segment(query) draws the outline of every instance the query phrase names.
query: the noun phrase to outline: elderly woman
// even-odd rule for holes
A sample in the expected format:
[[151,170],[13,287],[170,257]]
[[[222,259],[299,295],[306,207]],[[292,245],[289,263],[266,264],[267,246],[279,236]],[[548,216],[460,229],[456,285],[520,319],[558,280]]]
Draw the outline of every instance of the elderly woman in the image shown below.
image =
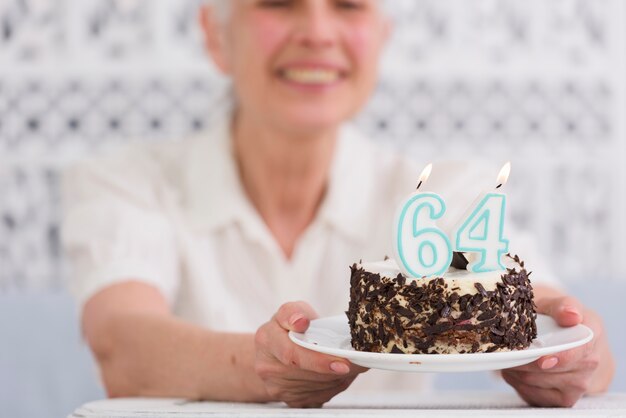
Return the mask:
[[[391,216],[398,198],[414,188],[417,165],[365,141],[343,124],[363,106],[375,85],[381,52],[391,28],[378,0],[224,0],[202,8],[201,19],[207,48],[217,68],[231,79],[234,93],[232,110],[203,135],[175,143],[134,146],[118,154],[78,165],[68,171],[65,181],[66,218],[64,228],[65,245],[75,268],[70,285],[81,306],[83,332],[98,362],[109,396],[159,396],[253,402],[282,401],[293,407],[320,406],[349,387],[364,370],[343,359],[306,350],[289,342],[288,330],[305,331],[312,318],[344,311],[348,296],[348,265],[359,259],[377,259],[392,251],[387,245]],[[537,309],[555,318],[563,327],[583,323],[594,329],[595,337],[589,344],[501,373],[530,405],[571,406],[584,394],[605,391],[615,368],[599,316],[554,288],[536,285]],[[427,384],[423,375],[384,373],[372,370],[357,379],[354,386],[422,388]]]

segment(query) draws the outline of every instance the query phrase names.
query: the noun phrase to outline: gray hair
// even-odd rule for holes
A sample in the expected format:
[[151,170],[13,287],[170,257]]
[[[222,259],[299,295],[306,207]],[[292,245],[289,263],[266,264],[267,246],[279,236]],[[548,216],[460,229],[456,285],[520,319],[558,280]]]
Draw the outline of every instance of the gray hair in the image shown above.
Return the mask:
[[[232,9],[232,0],[205,0],[207,4],[213,8],[216,17],[218,22],[222,24],[226,22],[229,16]],[[386,0],[378,0],[382,7],[382,10],[388,14],[390,14],[390,3]]]

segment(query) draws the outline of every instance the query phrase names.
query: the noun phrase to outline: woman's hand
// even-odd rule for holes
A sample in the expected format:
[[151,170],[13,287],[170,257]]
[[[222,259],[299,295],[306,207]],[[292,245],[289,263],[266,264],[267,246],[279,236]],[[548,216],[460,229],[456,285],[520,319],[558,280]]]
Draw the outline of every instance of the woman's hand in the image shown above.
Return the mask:
[[264,382],[268,393],[273,400],[285,402],[289,407],[320,407],[336,395],[348,388],[357,375],[367,369],[352,364],[347,360],[319,353],[299,347],[288,338],[288,331],[303,332],[307,329],[311,319],[318,317],[313,309],[303,301],[283,304],[271,320],[259,328],[255,335],[256,351],[255,371]]
[[597,393],[606,391],[612,379],[615,367],[601,319],[596,313],[584,307],[574,298],[564,296],[536,298],[537,312],[549,315],[561,326],[568,327],[581,323],[591,328],[594,333],[593,339],[585,345],[566,351],[543,357],[532,363],[502,371],[502,375],[506,382],[513,386],[519,395],[530,405],[547,407],[552,406],[571,407],[585,394]]

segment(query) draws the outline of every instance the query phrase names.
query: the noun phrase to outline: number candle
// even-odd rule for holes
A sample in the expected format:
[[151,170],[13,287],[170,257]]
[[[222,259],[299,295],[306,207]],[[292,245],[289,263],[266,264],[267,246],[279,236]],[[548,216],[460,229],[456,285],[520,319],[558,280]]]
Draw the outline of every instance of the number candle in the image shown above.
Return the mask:
[[439,194],[428,192],[419,192],[419,188],[428,178],[432,170],[432,164],[428,164],[421,173],[416,191],[408,197],[400,207],[395,218],[394,235],[394,253],[400,269],[407,277],[419,277],[443,274],[449,267],[452,257],[451,243],[445,233],[438,228],[435,221],[444,215],[446,208],[445,203]]
[[[477,257],[469,257],[470,262],[466,269],[476,273],[505,269],[500,258],[508,252],[509,241],[503,235],[505,209],[506,205],[506,196],[502,193],[491,191],[481,194],[458,224],[452,230],[450,236],[455,251],[477,253]],[[510,173],[511,165],[509,161],[502,168],[498,176],[496,190],[501,188],[507,181]]]

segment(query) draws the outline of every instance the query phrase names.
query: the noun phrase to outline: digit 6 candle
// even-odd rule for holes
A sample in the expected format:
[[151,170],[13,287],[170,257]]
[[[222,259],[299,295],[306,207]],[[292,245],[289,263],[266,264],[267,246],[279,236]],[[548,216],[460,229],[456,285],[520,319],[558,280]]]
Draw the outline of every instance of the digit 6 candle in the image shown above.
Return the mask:
[[403,274],[409,277],[421,277],[435,275],[441,275],[449,268],[452,258],[452,253],[450,241],[446,234],[436,226],[436,220],[442,217],[447,209],[445,203],[439,194],[428,192],[419,192],[419,188],[428,178],[432,170],[432,164],[429,164],[421,173],[416,191],[408,197],[400,207],[395,218],[394,235],[394,249],[395,257]]

